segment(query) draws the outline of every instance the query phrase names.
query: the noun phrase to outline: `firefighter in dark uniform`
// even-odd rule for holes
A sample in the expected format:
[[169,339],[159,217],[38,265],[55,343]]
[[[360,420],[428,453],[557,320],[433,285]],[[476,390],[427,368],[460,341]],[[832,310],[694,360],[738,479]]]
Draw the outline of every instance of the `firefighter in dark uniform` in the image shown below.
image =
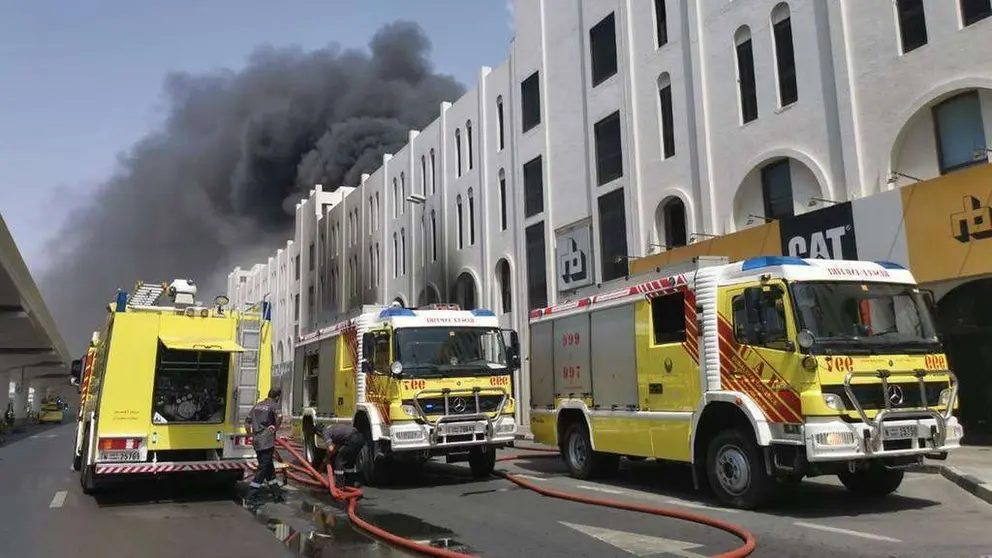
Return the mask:
[[256,490],[264,486],[269,488],[278,487],[278,483],[275,478],[274,456],[276,433],[282,422],[282,417],[280,405],[281,390],[278,386],[269,390],[267,398],[255,404],[249,412],[245,422],[246,431],[252,436],[253,447],[256,453],[258,464],[256,474],[249,487]]
[[330,463],[333,469],[335,485],[339,488],[346,486],[349,475],[353,475],[357,472],[356,467],[358,457],[364,446],[366,441],[360,430],[349,424],[333,424],[324,426],[322,434],[327,450],[323,469],[326,469],[326,464]]

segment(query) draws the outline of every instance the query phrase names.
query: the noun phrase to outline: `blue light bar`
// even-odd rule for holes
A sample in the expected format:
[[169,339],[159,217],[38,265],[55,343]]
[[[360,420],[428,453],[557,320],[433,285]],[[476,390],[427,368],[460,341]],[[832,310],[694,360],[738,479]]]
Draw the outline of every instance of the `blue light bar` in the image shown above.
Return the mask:
[[493,311],[486,309],[475,309],[470,311],[472,315],[478,317],[496,317]]
[[810,265],[801,258],[788,256],[764,256],[745,260],[742,265],[742,271],[747,271],[765,267],[790,265],[805,266]]
[[116,312],[123,312],[126,310],[127,300],[127,292],[122,289],[118,289],[116,296]]
[[905,267],[897,263],[889,261],[876,261],[875,263],[886,269],[897,270],[905,270]]
[[385,309],[380,312],[379,318],[382,319],[393,317],[412,317],[416,315],[411,309],[399,307],[391,307]]

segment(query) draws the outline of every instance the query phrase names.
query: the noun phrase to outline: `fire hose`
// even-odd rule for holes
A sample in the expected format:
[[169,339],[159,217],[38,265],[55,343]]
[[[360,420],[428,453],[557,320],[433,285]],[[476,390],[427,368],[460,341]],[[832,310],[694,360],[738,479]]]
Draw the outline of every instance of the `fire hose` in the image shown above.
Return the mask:
[[[306,485],[327,488],[334,499],[345,502],[349,520],[361,530],[388,543],[423,555],[441,558],[478,558],[473,555],[437,548],[396,535],[366,521],[358,514],[357,505],[363,494],[361,489],[348,486],[339,489],[335,484],[332,466],[328,464],[326,477],[315,469],[285,438],[278,438],[277,443],[291,454],[301,465],[287,462],[290,468],[285,472],[289,478]],[[672,518],[704,525],[724,531],[740,539],[745,544],[730,551],[717,555],[716,558],[738,558],[750,555],[756,547],[756,539],[750,532],[739,526],[723,520],[685,511],[584,496],[546,488],[523,479],[516,475],[497,470],[494,474],[519,486],[549,497],[593,505]],[[520,448],[530,451],[545,452],[537,454],[522,454],[498,458],[498,463],[526,458],[558,457],[558,451],[546,448]]]

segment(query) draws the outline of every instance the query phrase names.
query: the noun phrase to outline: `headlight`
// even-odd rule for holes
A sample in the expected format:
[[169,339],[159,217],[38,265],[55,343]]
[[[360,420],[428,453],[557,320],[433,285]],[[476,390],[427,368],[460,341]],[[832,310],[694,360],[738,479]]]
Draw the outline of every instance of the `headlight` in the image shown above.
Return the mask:
[[846,409],[843,399],[839,395],[831,393],[823,393],[822,396],[825,403],[828,407],[834,410],[841,411],[847,410]]
[[938,406],[946,406],[950,403],[951,388],[944,388],[939,394]]
[[417,416],[418,414],[415,407],[412,405],[402,405],[402,409],[404,413],[410,416]]

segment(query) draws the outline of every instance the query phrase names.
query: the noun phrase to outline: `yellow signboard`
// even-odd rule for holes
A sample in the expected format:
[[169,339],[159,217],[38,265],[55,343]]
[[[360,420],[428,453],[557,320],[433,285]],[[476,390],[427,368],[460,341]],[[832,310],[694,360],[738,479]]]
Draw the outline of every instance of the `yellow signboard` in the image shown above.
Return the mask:
[[770,223],[742,230],[731,234],[709,239],[686,246],[668,250],[659,254],[633,260],[630,263],[630,274],[632,275],[664,267],[699,256],[727,256],[732,262],[752,257],[782,255],[780,229],[777,220]]
[[920,284],[992,273],[992,165],[986,164],[935,179],[902,188],[903,220],[911,270]]

